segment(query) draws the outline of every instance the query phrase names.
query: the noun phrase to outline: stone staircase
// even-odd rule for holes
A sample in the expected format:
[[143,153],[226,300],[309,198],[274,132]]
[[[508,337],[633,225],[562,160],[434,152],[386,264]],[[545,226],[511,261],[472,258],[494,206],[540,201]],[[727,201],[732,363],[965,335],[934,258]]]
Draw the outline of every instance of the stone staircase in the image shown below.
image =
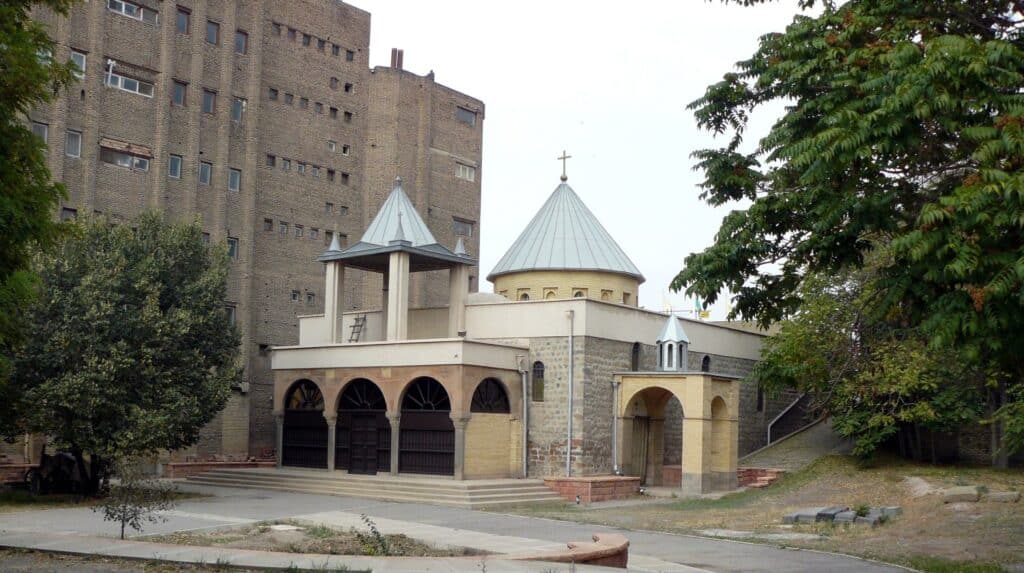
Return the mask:
[[739,486],[759,489],[769,486],[780,478],[785,474],[785,470],[772,468],[739,467],[737,471],[738,482]]
[[389,501],[422,503],[460,507],[469,509],[537,503],[565,502],[539,479],[498,479],[458,481],[444,478],[398,476],[365,476],[316,470],[261,468],[256,469],[227,469],[211,471],[187,477],[187,483],[210,486],[252,488],[375,499]]

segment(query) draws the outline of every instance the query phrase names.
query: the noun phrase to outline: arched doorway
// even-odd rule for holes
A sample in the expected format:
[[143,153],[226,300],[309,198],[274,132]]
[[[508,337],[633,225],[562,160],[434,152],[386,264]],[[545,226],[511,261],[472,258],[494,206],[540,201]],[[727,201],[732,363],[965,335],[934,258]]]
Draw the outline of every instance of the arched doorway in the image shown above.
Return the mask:
[[728,414],[728,409],[726,403],[720,396],[716,396],[711,402],[711,416],[712,420],[711,427],[711,471],[715,474],[724,474],[730,471],[730,438]]
[[399,472],[444,475],[454,475],[454,426],[450,418],[451,404],[448,394],[439,381],[429,377],[421,377],[411,381],[402,398],[399,449]]
[[666,405],[674,396],[668,390],[657,387],[650,387],[636,394],[627,404],[623,418],[623,448],[623,469],[627,475],[640,477],[642,485],[662,485],[667,440],[682,440],[681,432],[673,437],[665,432]]
[[390,471],[390,425],[386,415],[386,404],[383,394],[377,385],[369,380],[360,378],[353,380],[347,384],[338,401],[337,415],[335,469],[347,469],[350,473],[361,474],[374,474],[379,471]]
[[318,386],[310,380],[299,380],[293,384],[286,395],[283,426],[281,462],[283,466],[318,468],[327,468],[327,450],[328,434],[327,423],[323,415],[324,405],[323,396]]

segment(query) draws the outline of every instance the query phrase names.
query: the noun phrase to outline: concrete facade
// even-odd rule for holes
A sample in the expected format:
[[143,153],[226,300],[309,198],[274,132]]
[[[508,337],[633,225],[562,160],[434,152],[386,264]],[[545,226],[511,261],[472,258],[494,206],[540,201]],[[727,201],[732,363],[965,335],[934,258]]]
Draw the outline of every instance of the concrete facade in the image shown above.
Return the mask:
[[[30,114],[29,120],[47,125],[50,172],[69,189],[60,217],[100,215],[118,223],[153,208],[178,221],[200,221],[211,242],[230,242],[234,253],[225,306],[232,309],[242,336],[242,354],[246,376],[223,413],[203,431],[199,445],[179,455],[196,457],[266,455],[275,448],[269,347],[298,342],[297,315],[323,312],[324,298],[323,265],[315,260],[336,233],[344,244],[359,237],[396,175],[406,176],[434,234],[450,248],[455,244],[454,216],[475,223],[465,239],[468,250],[478,254],[483,103],[422,76],[384,66],[369,70],[370,14],[351,5],[327,0],[281,2],[224,0],[132,1],[147,17],[137,18],[109,8],[107,1],[75,3],[66,19],[40,8],[34,16],[48,26],[57,46],[53,57],[64,60],[83,54],[86,71],[60,99]],[[352,269],[339,305],[365,309],[364,300],[379,303],[380,277]],[[446,278],[412,283],[412,304],[446,299],[449,290]],[[456,178],[455,159],[475,167],[474,181]],[[111,151],[126,152],[130,167],[110,163]],[[476,112],[472,126],[455,114],[460,107]],[[80,138],[80,152],[74,153],[68,138]]]

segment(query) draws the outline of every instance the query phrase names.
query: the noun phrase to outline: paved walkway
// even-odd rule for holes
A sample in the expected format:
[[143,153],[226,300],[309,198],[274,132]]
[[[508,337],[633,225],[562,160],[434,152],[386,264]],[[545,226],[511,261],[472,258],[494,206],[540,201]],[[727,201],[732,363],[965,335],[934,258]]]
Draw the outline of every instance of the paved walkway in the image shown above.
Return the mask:
[[841,436],[833,429],[831,417],[786,438],[770,446],[741,459],[738,464],[745,467],[776,468],[792,472],[802,469],[823,456],[831,454],[848,453],[852,447],[851,441]]
[[[645,565],[643,557],[719,573],[748,571],[770,573],[803,572],[897,572],[903,569],[842,556],[805,551],[796,551],[763,545],[670,534],[638,531],[429,505],[248,489],[223,488],[182,484],[182,488],[215,496],[182,501],[175,510],[167,513],[168,522],[148,525],[145,534],[161,534],[177,531],[227,527],[254,521],[281,519],[340,512],[350,517],[334,516],[340,519],[351,519],[351,515],[367,514],[378,523],[403,522],[402,527],[434,526],[442,529],[422,529],[424,535],[449,535],[450,544],[463,545],[462,539],[473,533],[559,544],[589,540],[593,533],[607,532],[624,534],[630,541],[631,565]],[[30,531],[108,537],[116,536],[118,528],[88,509],[74,508],[0,514],[0,544],[12,535]]]

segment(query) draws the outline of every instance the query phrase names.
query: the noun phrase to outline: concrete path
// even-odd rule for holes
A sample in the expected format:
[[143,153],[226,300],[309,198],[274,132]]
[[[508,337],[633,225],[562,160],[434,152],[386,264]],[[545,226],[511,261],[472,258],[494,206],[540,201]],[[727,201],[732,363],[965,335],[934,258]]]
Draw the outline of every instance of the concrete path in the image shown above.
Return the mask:
[[825,455],[848,453],[852,450],[852,441],[839,435],[833,428],[830,417],[770,445],[739,460],[739,466],[763,468],[776,468],[792,472],[802,469]]
[[[167,514],[168,522],[147,525],[146,534],[160,534],[178,531],[233,526],[249,521],[273,520],[333,512],[370,515],[378,524],[388,520],[502,536],[556,543],[589,540],[593,533],[607,532],[624,534],[630,541],[631,564],[635,555],[720,573],[733,572],[793,573],[827,571],[840,573],[853,572],[897,572],[903,569],[848,557],[807,551],[796,551],[763,545],[670,534],[638,531],[429,505],[387,502],[331,496],[290,493],[253,489],[219,488],[181,484],[182,489],[210,494],[215,496],[183,501],[174,511]],[[88,509],[71,508],[17,513],[0,514],[0,540],[15,532],[37,531],[115,537],[118,529]]]

